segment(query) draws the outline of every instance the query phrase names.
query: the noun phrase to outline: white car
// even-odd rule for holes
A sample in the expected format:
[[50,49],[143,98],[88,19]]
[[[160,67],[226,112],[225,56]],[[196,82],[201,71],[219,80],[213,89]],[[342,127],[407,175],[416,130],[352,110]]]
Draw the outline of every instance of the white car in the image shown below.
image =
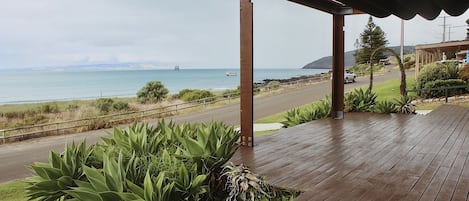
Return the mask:
[[[356,74],[353,73],[347,70],[345,70],[344,75],[344,81],[345,85],[347,83],[354,83],[356,78]],[[329,79],[333,80],[332,79],[333,74],[331,72],[331,78]]]
[[354,83],[356,78],[356,74],[353,73],[347,70],[344,73],[344,83]]

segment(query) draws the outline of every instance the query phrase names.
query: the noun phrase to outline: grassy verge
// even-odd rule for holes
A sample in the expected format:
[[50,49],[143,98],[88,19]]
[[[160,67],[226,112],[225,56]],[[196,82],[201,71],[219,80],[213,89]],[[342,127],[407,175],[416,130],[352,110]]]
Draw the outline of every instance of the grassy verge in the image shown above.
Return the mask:
[[[386,81],[386,82],[375,85],[373,91],[376,93],[378,102],[379,101],[384,100],[392,100],[400,96],[400,88],[399,90],[400,83],[400,79],[393,79]],[[276,123],[284,121],[287,111],[286,111],[279,113],[256,120],[255,123]],[[407,88],[413,88],[415,85],[415,81],[412,79],[408,79],[406,80],[407,84]],[[310,103],[299,107],[300,109],[308,106],[308,105],[316,103],[317,101]]]
[[258,131],[254,132],[254,136],[256,137],[266,135],[271,134],[279,130],[277,129],[275,130],[270,130],[262,131]]
[[[378,84],[374,86],[373,91],[376,93],[378,101],[387,100],[391,101],[392,100],[399,97],[400,95],[400,79],[392,79],[385,82]],[[414,79],[406,79],[407,89],[413,88],[415,87],[415,83]],[[409,94],[412,95],[414,94]]]
[[[287,112],[288,111],[284,111],[284,112],[279,113],[269,116],[256,120],[255,123],[279,123],[283,121],[285,121],[285,116]],[[300,108],[300,109],[308,107],[308,106],[317,102],[319,101],[315,101],[311,103],[309,103],[298,107]]]
[[16,181],[3,184],[0,185],[0,201],[23,201],[27,200],[24,193],[27,186],[27,185],[24,180],[18,180],[20,181]]
[[431,110],[435,109],[440,106],[446,104],[456,105],[464,107],[469,107],[469,102],[452,102],[446,103],[443,101],[444,102],[430,103],[420,103],[416,105],[416,109],[419,110]]

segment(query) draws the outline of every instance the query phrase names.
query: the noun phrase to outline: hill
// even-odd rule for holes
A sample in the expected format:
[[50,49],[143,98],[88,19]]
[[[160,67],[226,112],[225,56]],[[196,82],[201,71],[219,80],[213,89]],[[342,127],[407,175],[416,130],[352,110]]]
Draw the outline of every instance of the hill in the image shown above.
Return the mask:
[[[319,59],[308,64],[301,68],[306,69],[331,69],[332,67],[332,56],[328,56]],[[346,68],[356,65],[356,64],[354,56],[355,50],[351,50],[353,51],[349,51],[345,52],[344,57],[344,64]],[[407,54],[412,52],[415,50],[415,46],[404,46],[404,53]],[[395,46],[391,47],[388,48],[390,48],[397,52],[400,52],[400,46]],[[388,52],[385,52],[385,55],[389,56],[392,55]]]

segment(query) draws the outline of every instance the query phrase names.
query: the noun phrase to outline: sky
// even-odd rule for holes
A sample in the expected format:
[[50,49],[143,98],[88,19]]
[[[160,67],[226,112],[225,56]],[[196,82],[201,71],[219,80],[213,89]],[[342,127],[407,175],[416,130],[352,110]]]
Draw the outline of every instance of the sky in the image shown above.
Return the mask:
[[[239,0],[103,0],[98,1],[94,0],[67,1],[61,0],[19,0],[11,1],[3,0],[0,9],[0,69],[32,68],[62,66],[122,63],[136,63],[151,64],[162,67],[171,67],[178,65],[182,68],[239,68]],[[300,68],[306,64],[322,57],[332,55],[332,15],[284,0],[253,0],[254,6],[254,68]],[[411,45],[442,42],[443,18],[437,18],[431,22],[418,16],[409,21],[405,21],[405,45]],[[368,15],[346,16],[345,27],[345,51],[353,50],[355,41],[363,30],[368,20]],[[374,18],[375,23],[385,32],[390,45],[400,45],[400,19],[394,16],[381,19]],[[463,40],[466,33],[465,20],[469,18],[469,11],[460,17],[446,17],[446,23],[451,26],[450,40]],[[449,36],[447,27],[446,40]],[[447,16],[444,12],[439,16]]]

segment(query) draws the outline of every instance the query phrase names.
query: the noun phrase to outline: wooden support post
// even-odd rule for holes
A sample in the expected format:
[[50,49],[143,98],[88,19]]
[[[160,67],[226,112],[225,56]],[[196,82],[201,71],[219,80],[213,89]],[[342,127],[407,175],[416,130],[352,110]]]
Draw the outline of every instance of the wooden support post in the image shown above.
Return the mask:
[[343,119],[344,115],[343,113],[344,109],[344,29],[343,31],[344,23],[344,15],[333,14],[333,56],[332,69],[333,73],[332,86],[332,104],[331,117],[335,119]]
[[246,146],[253,147],[253,77],[253,3],[249,0],[240,0],[240,72],[240,101],[241,143],[242,146]]

